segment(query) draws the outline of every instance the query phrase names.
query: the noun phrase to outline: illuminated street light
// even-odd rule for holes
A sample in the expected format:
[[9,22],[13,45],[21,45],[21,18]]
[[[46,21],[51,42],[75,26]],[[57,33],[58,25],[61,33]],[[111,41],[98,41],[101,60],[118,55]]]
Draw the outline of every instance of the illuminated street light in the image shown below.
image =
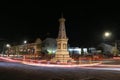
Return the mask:
[[7,56],[9,56],[10,44],[6,44],[6,46],[8,49]]
[[24,43],[25,44],[28,42],[25,40]]
[[[118,53],[117,45],[117,41],[116,39],[114,45],[113,50],[113,54],[115,57]],[[104,35],[104,39],[112,38],[110,37],[112,36],[111,32],[105,32]]]
[[23,44],[24,42],[23,46],[23,50],[26,54],[28,48],[27,47],[27,40],[24,40]]
[[112,33],[108,31],[106,31],[105,33],[104,31],[103,38],[106,43],[107,40],[107,42],[111,40],[112,38]]
[[10,48],[10,44],[6,44],[6,47],[9,48]]
[[109,32],[105,32],[104,35],[104,37],[110,37],[111,35],[111,33]]

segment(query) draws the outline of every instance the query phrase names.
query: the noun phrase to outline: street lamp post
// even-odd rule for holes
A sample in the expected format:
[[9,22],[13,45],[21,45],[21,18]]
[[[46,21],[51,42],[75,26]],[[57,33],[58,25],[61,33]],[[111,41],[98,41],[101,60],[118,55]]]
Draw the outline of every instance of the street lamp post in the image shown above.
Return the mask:
[[111,38],[111,34],[112,36],[111,32],[107,32],[109,31],[105,32],[104,33],[103,37],[104,39],[104,43],[109,43],[109,42]]
[[27,40],[24,40],[23,44],[24,42],[24,51],[25,53],[23,55],[23,59],[24,61],[26,56],[25,56],[27,49],[26,48]]
[[[115,40],[114,45],[113,51],[113,55],[116,56],[118,52],[117,45],[117,40]],[[104,39],[106,39],[110,38],[112,34],[110,33],[112,32],[105,32],[104,35]]]
[[26,43],[27,45],[27,40],[24,40],[24,49],[26,54],[27,50],[27,46]]
[[[105,31],[103,35],[104,43],[104,51],[106,55],[106,52],[110,52],[110,51],[109,49],[108,51],[108,46],[110,46],[109,44],[111,36],[112,35],[111,32],[107,31],[106,32]],[[107,46],[105,45],[109,45]],[[105,48],[106,48],[106,49],[105,50]]]
[[7,49],[8,47],[8,53],[7,51],[8,58],[9,56],[10,50],[9,52],[10,48],[10,44],[6,44]]

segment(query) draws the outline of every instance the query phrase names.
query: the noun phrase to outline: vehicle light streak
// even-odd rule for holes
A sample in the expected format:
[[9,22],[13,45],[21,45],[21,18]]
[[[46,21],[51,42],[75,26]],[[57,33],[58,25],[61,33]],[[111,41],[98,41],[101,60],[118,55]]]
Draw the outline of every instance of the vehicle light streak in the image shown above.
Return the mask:
[[71,68],[77,67],[78,68],[88,69],[101,70],[111,70],[120,71],[120,65],[104,65],[100,63],[88,64],[78,64],[80,65],[76,64],[70,64],[66,65],[56,64],[50,64],[36,63],[23,61],[13,60],[9,58],[0,57],[0,59],[5,60],[3,61],[13,62],[17,62],[28,65],[39,66],[52,67],[58,67]]

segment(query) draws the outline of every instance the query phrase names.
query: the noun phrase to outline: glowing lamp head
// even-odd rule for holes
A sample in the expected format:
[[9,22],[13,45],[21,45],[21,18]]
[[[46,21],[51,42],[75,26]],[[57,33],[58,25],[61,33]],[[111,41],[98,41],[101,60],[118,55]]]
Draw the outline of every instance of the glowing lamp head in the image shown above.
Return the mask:
[[6,48],[7,46],[9,49],[10,45],[11,44],[6,44]]
[[24,43],[25,44],[28,42],[25,40]]
[[111,34],[110,32],[105,32],[105,37],[109,37]]

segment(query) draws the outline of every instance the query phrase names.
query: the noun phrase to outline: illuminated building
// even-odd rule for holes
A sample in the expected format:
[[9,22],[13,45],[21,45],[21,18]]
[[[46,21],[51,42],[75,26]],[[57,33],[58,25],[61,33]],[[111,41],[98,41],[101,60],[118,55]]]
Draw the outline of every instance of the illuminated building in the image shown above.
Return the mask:
[[12,55],[16,55],[29,54],[40,54],[41,52],[41,44],[42,42],[40,38],[37,38],[35,42],[33,43],[28,43],[20,45],[12,46],[10,48],[9,53]]

